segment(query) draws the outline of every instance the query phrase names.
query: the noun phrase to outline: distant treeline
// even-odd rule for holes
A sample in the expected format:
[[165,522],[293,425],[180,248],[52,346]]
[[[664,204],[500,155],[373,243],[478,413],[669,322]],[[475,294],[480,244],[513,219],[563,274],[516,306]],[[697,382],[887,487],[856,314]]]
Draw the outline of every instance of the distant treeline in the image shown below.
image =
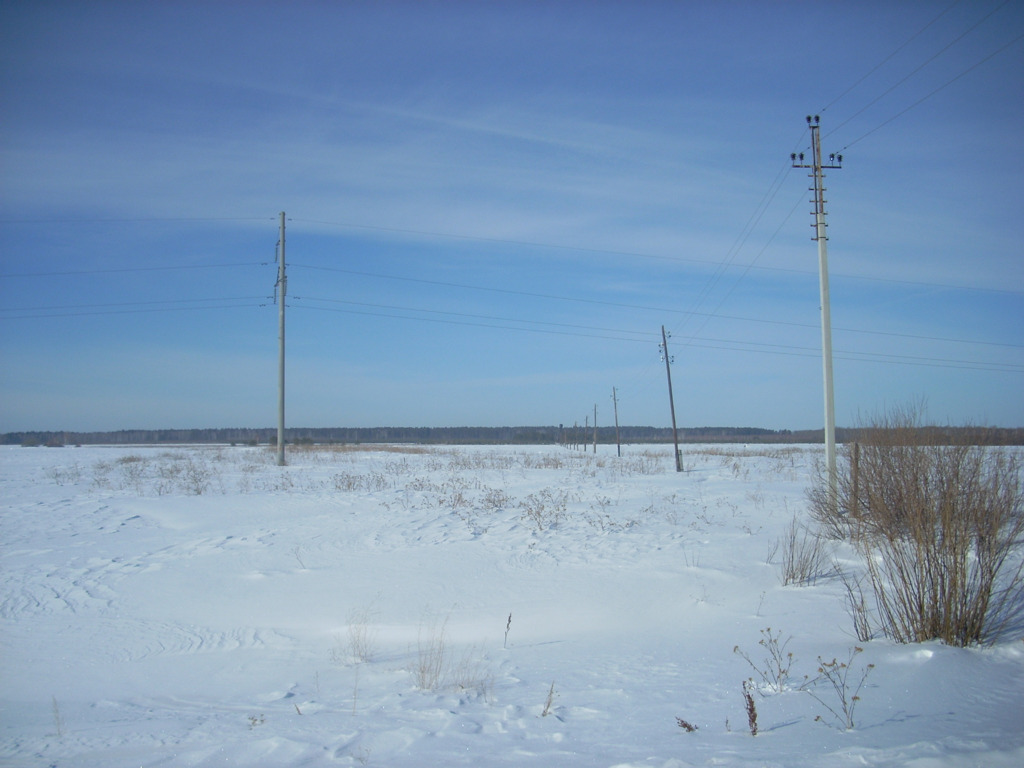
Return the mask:
[[[290,428],[285,431],[286,444],[313,444],[409,443],[446,445],[503,444],[537,445],[550,444],[580,445],[594,443],[593,427],[555,425],[551,426],[484,427],[383,427],[361,428]],[[97,444],[205,444],[265,445],[276,444],[277,432],[274,428],[218,428],[200,429],[126,430],[106,432],[65,432],[47,431],[13,432],[0,435],[0,445],[53,446]],[[823,430],[776,430],[748,427],[689,427],[679,429],[679,440],[685,443],[823,443]],[[968,441],[979,444],[1024,445],[1024,428],[926,427],[935,441]],[[618,439],[623,443],[671,443],[674,438],[670,427],[621,426]],[[599,427],[596,440],[602,444],[616,444],[615,427]],[[851,442],[857,439],[858,430],[841,428],[836,430],[837,442]]]

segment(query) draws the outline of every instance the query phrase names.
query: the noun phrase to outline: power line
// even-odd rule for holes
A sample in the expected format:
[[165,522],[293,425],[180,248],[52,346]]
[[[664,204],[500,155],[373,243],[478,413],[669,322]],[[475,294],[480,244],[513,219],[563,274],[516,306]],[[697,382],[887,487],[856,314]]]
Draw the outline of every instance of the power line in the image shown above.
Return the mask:
[[[948,283],[940,283],[908,280],[904,279],[875,277],[838,272],[830,272],[832,279],[837,277],[849,280],[859,280],[873,282],[905,285],[947,290],[984,292],[1000,294],[1017,295],[1024,294],[1024,289],[995,288],[959,285]],[[778,268],[771,268],[780,271],[797,272],[803,274],[814,274],[809,270],[801,270]],[[872,132],[883,126],[879,126],[871,131]]]
[[104,223],[141,223],[164,222],[212,222],[235,221],[266,221],[269,217],[115,217],[106,218],[98,217],[96,218],[50,218],[28,219],[0,219],[0,225],[17,224],[81,224]]
[[[726,271],[731,265],[782,186],[782,182],[788,173],[789,169],[787,164],[783,164],[756,208],[748,219],[730,250],[715,272],[705,285],[695,303],[695,308],[699,309],[714,289]],[[726,297],[731,293],[753,266],[753,261],[740,275],[726,293]],[[767,247],[767,245],[755,256],[754,263]],[[717,308],[720,308],[724,298],[719,303]],[[683,326],[689,321],[689,317],[684,321]],[[694,333],[699,333],[703,326]]]
[[897,119],[950,85],[1024,38],[1024,34],[1021,34],[987,56],[961,72],[940,86],[933,90],[854,140],[845,145],[843,151],[859,142],[868,136]]
[[[232,304],[212,304],[193,306],[181,306],[149,307],[133,309],[98,309],[94,311],[54,312],[48,312],[41,314],[29,309],[15,310],[2,310],[9,311],[32,312],[31,314],[0,316],[0,321],[7,320],[38,319],[64,317],[79,317],[105,315],[133,314],[221,309],[258,308],[266,305],[249,303],[234,303]],[[184,301],[234,301],[230,299],[220,299],[218,300],[181,300]],[[140,302],[139,305],[159,304],[164,302]],[[114,304],[112,305],[95,305],[99,307],[106,306],[121,306]],[[253,297],[258,300],[266,297]]]
[[[658,313],[680,314],[722,319],[806,328],[818,328],[813,324],[713,313],[654,306],[525,291],[487,286],[377,273],[333,267],[323,267],[291,262],[290,267],[341,273],[367,277],[487,292],[491,292],[560,301],[581,303]],[[945,342],[1024,348],[1023,345],[897,333],[890,331],[875,331],[852,328],[836,328],[845,332],[870,334]]]
[[[938,358],[845,350],[839,350],[835,354],[838,359],[860,362],[870,362],[1010,373],[1024,373],[1024,365],[1005,363],[988,363],[981,361]],[[495,324],[456,319],[447,319],[432,317],[417,317],[393,312],[296,305],[296,309],[312,310],[465,326],[609,340],[651,344],[651,338],[625,337]],[[708,337],[691,339],[684,344],[688,347],[804,357],[817,357],[821,351],[813,347],[721,338]],[[430,311],[398,307],[397,311],[425,312]],[[642,332],[632,331],[621,331],[639,336]],[[367,305],[371,307],[386,305]],[[438,312],[442,314],[459,314]],[[532,321],[516,321],[523,323]]]
[[305,219],[292,219],[300,223],[306,223],[343,228],[362,229],[392,233],[490,243],[495,244],[512,245],[587,253],[635,257],[685,263],[710,264],[719,264],[714,261],[672,256],[659,255],[639,252],[606,249],[503,238],[498,238],[447,232],[441,232],[362,224]]
[[[301,309],[391,318],[452,325],[457,325],[555,335],[620,341],[650,343],[650,340],[586,333],[514,326],[430,317],[414,317],[386,312],[378,312],[367,310],[345,309],[330,307],[298,306],[294,308]],[[633,330],[626,333],[638,333]]]
[[[954,369],[1009,373],[1024,373],[1024,366],[1013,367],[992,367],[992,365],[973,361],[944,361],[938,358],[931,360],[897,356],[887,356],[871,357],[872,353],[864,353],[844,351],[833,352],[835,359],[857,362],[892,364]],[[754,349],[741,346],[722,346],[699,341],[689,343],[685,346],[729,351],[749,352],[787,356],[813,358],[820,358],[820,349],[795,347],[786,349]],[[752,342],[722,340],[722,342],[737,345],[749,344]]]
[[[897,362],[905,364],[934,365],[941,367],[966,367],[972,369],[1024,373],[1024,364],[987,362],[983,361],[954,359],[873,352],[862,352],[854,350],[839,350],[835,354],[845,356],[844,359],[874,362]],[[816,356],[821,353],[818,348],[795,345],[776,344],[715,338],[702,338],[700,342],[709,342],[745,345],[806,353],[810,356]]]
[[[946,343],[954,343],[1024,349],[1024,345],[1007,343],[931,336],[916,334],[908,334],[884,331],[857,329],[832,326],[836,331],[902,338],[931,341]],[[815,327],[810,324],[804,324],[804,327]]]
[[228,268],[259,266],[266,266],[268,262],[234,262],[228,263],[156,266],[144,267],[106,268],[91,269],[14,273],[0,273],[0,278],[14,278],[64,276],[95,274],[166,271],[183,271],[203,269]]
[[[234,309],[261,305],[255,304],[227,304],[223,302],[266,301],[268,297],[224,297],[208,299],[195,299],[97,304],[58,305],[1,309],[6,313],[17,312],[32,314],[10,315],[2,319],[10,320],[54,317],[66,317],[111,314],[126,314],[205,309]],[[296,267],[360,275],[370,277],[485,291],[547,299],[659,312],[699,316],[741,321],[810,328],[815,327],[810,324],[720,314],[667,308],[541,293],[416,278],[302,264]],[[453,317],[492,319],[500,323],[518,323],[597,332],[589,334],[566,331],[548,330],[479,323],[483,327],[506,328],[510,330],[527,330],[564,335],[579,335],[623,341],[643,341],[648,344],[651,334],[645,332],[508,318],[471,315],[467,313],[444,313],[433,310],[375,305],[379,308],[425,313],[447,314]],[[0,277],[26,277],[60,275],[97,274],[123,272],[137,272],[266,266],[267,262],[233,262],[215,264],[118,268],[86,270],[68,270],[60,272],[13,273],[0,275]],[[1023,345],[1005,344],[965,339],[957,339],[848,328],[836,328],[846,332],[929,340],[933,341],[1018,348]],[[915,361],[905,356],[888,356],[893,361],[908,364],[940,364],[947,367],[983,366],[978,370],[1007,370],[1003,368],[986,367],[974,361],[946,361],[936,358],[925,358]],[[738,344],[745,343],[718,339],[711,340],[695,337],[689,345],[710,348],[730,349],[726,347],[717,347],[706,342]],[[702,263],[716,263],[705,261],[654,256],[616,251],[597,251],[611,254],[645,256],[680,261],[692,261]],[[963,287],[913,281],[886,280],[892,282],[943,288],[958,289]],[[593,252],[593,249],[546,245],[541,243],[528,243],[521,241],[497,241],[544,247],[551,247]],[[763,267],[752,264],[746,266],[746,270],[759,269],[802,273],[810,271]],[[465,239],[491,241],[496,239],[467,236],[455,236]],[[861,359],[870,353],[844,352],[843,355],[861,355],[861,358],[852,357],[847,359]],[[437,321],[467,325],[475,324],[451,320]],[[202,304],[202,306],[169,306],[170,304]],[[610,333],[630,335],[634,338],[606,335]],[[751,218],[755,224],[759,215],[756,210]],[[317,301],[334,302],[338,300],[310,298]],[[775,196],[770,186],[766,199]],[[375,306],[357,302],[345,302],[354,305]],[[779,354],[796,354],[791,352],[778,351]],[[858,279],[875,279],[849,275]],[[53,310],[77,310],[62,312],[53,312]],[[383,314],[379,313],[357,312],[361,314]],[[451,236],[437,233],[431,233],[438,236]],[[306,307],[313,309],[326,309],[318,307]],[[211,304],[207,302],[222,302],[218,304]],[[424,318],[405,318],[429,320]],[[765,205],[763,200],[760,209]]]
[[[717,312],[754,265],[752,262],[737,278],[721,298],[716,306],[714,311],[710,313],[706,313],[704,322],[698,327],[694,334],[700,334],[712,317],[724,317]],[[797,202],[792,208],[755,257],[755,262],[767,249],[791,217],[804,198],[802,192]]]
[[[183,271],[208,269],[268,266],[268,261],[254,262],[238,262],[191,265],[176,265],[145,267],[106,268],[98,269],[45,271],[14,273],[0,273],[0,279],[41,277],[161,271]],[[867,276],[833,271],[832,276],[845,279],[926,287],[948,290],[985,292],[1018,295],[1024,293],[1024,289],[993,288]],[[550,247],[587,252],[593,252],[714,265],[720,264],[710,260],[688,259],[627,252],[595,250],[579,247],[532,244],[541,247]],[[756,270],[813,276],[814,271],[794,268],[763,266],[752,263],[731,265],[746,271]],[[332,271],[393,279],[413,279],[393,276],[318,266],[309,264],[292,264],[298,267],[317,270]],[[477,239],[468,236],[450,235],[467,239]],[[467,287],[452,283],[456,287]]]
[[173,304],[207,302],[245,301],[258,300],[264,300],[268,298],[263,296],[244,296],[240,297],[224,297],[197,299],[158,300],[134,302],[100,303],[86,304],[37,306],[33,307],[12,307],[0,308],[0,312],[27,312],[72,309],[85,309],[157,305],[164,304]]
[[973,31],[985,21],[1010,1],[1004,0],[1004,2],[992,10],[973,25],[955,38],[893,85],[870,101],[866,105],[833,128],[828,135],[834,133],[851,121],[908,80],[925,67],[940,56]]
[[[652,337],[652,333],[645,331],[636,331],[632,330],[533,320],[527,320],[518,318],[456,312],[392,305],[381,304],[304,296],[293,296],[294,299],[372,308],[440,315],[446,315],[454,317],[469,318],[538,325],[579,330],[598,331],[619,334],[627,334],[645,337]],[[650,341],[650,338],[642,338],[636,340]]]
[[[342,228],[365,229],[402,234],[413,234],[425,236],[563,250],[570,251],[642,258],[715,267],[720,267],[722,262],[713,260],[659,255],[640,252],[612,250],[560,244],[492,238],[454,233],[433,232],[372,225],[363,225],[344,222],[333,222],[303,219],[289,219],[298,222],[312,223]],[[974,291],[1018,295],[1024,293],[1024,289],[994,288],[877,277],[838,272],[833,272],[832,277],[884,283],[908,285],[964,291]],[[752,263],[729,265],[738,269],[808,275],[817,275],[813,270],[758,265]],[[304,268],[344,272],[345,270],[306,264],[294,264]],[[350,272],[356,274],[368,273]]]
[[565,296],[470,284],[394,275],[389,275],[358,270],[353,270],[335,267],[324,267],[298,263],[291,263],[293,267],[355,275],[367,277],[431,285],[530,297],[633,309],[675,312],[681,312],[681,310],[668,309],[602,300]]
[[955,0],[953,2],[914,34],[855,82],[831,101],[826,106],[819,110],[819,114],[824,112],[843,98],[889,61],[942,17],[958,4],[962,0]]

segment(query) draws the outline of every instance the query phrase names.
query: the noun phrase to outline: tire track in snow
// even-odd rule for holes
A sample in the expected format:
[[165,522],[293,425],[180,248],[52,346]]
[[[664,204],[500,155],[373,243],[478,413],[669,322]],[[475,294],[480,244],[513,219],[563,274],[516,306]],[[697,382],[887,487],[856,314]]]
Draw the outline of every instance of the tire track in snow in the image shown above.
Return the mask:
[[131,618],[123,618],[104,623],[101,632],[97,633],[95,646],[105,660],[117,662],[137,662],[159,657],[217,653],[251,649],[290,647],[293,640],[271,628],[240,627],[224,630],[172,622]]
[[0,585],[3,595],[0,601],[0,618],[11,620],[24,616],[49,615],[65,611],[75,614],[88,611],[101,611],[110,607],[117,596],[109,587],[90,577],[92,569],[67,569],[63,571],[52,566],[44,567],[38,566],[14,572],[6,572]]
[[[5,560],[31,560],[23,564],[9,562],[0,572],[0,619],[15,620],[21,616],[51,615],[65,611],[73,613],[102,612],[112,609],[118,601],[117,584],[135,575],[163,569],[167,566],[187,562],[188,558],[220,555],[237,548],[259,548],[265,546],[260,540],[248,536],[218,535],[165,545],[153,551],[134,555],[117,555],[106,557],[90,557],[82,564],[79,559],[64,565],[31,562],[32,558],[48,554],[48,550],[26,550],[8,554]],[[138,518],[134,515],[121,524]]]

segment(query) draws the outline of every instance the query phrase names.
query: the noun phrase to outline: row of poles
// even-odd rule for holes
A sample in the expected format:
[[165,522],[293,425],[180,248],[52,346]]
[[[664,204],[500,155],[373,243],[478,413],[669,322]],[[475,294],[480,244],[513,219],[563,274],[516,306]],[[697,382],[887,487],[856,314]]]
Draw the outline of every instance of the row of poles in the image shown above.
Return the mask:
[[[837,498],[837,455],[835,435],[835,417],[828,265],[824,191],[824,169],[840,169],[842,165],[842,154],[830,154],[828,164],[823,163],[820,139],[820,116],[807,116],[806,121],[811,133],[812,156],[807,163],[804,153],[791,153],[792,167],[809,169],[813,184],[810,189],[813,193],[815,240],[818,244],[820,291],[824,402],[824,440],[826,452],[826,463],[830,496],[834,503]],[[674,361],[668,350],[668,339],[671,335],[661,326],[662,341],[658,348],[666,369],[673,434],[676,472],[683,471],[681,452],[679,446],[671,373],[671,365]],[[618,455],[622,455],[618,435],[617,397],[613,387],[613,400],[615,404],[616,438]],[[595,404],[594,423],[594,449],[596,453],[597,433],[596,405]]]
[[[661,326],[662,341],[659,347],[661,358],[665,363],[668,383],[669,399],[672,422],[675,464],[677,472],[683,472],[681,453],[679,446],[678,433],[675,414],[673,390],[671,376],[671,364],[675,359],[669,354],[667,338],[672,334],[666,332],[665,326]],[[617,455],[621,457],[621,442],[619,432],[617,401],[617,390],[613,386],[612,391],[616,435]],[[594,408],[594,438],[593,447],[596,455],[598,434],[597,427],[597,404]],[[583,432],[589,430],[586,425]],[[578,424],[573,428],[578,430]],[[580,442],[576,440],[577,448]]]
[[[820,288],[825,423],[824,433],[829,488],[832,500],[837,499],[837,468],[835,434],[835,420],[827,246],[824,191],[824,169],[838,169],[842,167],[842,155],[830,155],[828,164],[823,164],[820,140],[820,116],[807,116],[806,121],[811,133],[812,155],[808,164],[803,153],[791,153],[791,160],[793,168],[803,168],[811,171],[814,212],[815,241],[818,245]],[[279,314],[278,426],[277,433],[277,466],[285,466],[285,310],[287,285],[285,251],[285,212],[279,213],[278,269],[276,292]],[[661,326],[662,341],[658,348],[666,367],[672,423],[676,472],[681,472],[683,468],[678,438],[671,374],[672,357],[668,350],[668,338],[672,335]],[[617,451],[621,455],[618,427],[617,394],[613,386]],[[597,405],[594,407],[594,451],[597,443]]]

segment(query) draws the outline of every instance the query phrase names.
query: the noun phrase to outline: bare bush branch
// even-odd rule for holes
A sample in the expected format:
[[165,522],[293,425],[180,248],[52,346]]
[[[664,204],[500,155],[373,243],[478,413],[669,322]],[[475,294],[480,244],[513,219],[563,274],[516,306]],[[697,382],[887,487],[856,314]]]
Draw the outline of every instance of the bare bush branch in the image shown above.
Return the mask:
[[920,426],[915,410],[899,410],[862,430],[860,448],[853,462],[849,447],[839,479],[838,513],[828,497],[827,482],[820,474],[809,494],[813,514],[827,531],[851,539],[864,561],[883,633],[900,643],[938,639],[957,647],[995,640],[1005,620],[1024,599],[1024,580],[1018,559],[1020,539],[1024,533],[1024,489],[1021,484],[1021,456],[1011,449],[965,443],[962,430],[955,432]]
[[780,579],[783,585],[811,585],[821,576],[832,569],[828,567],[831,561],[821,538],[798,523],[797,519],[794,517],[785,536],[776,545],[777,550],[781,552],[781,570]]

